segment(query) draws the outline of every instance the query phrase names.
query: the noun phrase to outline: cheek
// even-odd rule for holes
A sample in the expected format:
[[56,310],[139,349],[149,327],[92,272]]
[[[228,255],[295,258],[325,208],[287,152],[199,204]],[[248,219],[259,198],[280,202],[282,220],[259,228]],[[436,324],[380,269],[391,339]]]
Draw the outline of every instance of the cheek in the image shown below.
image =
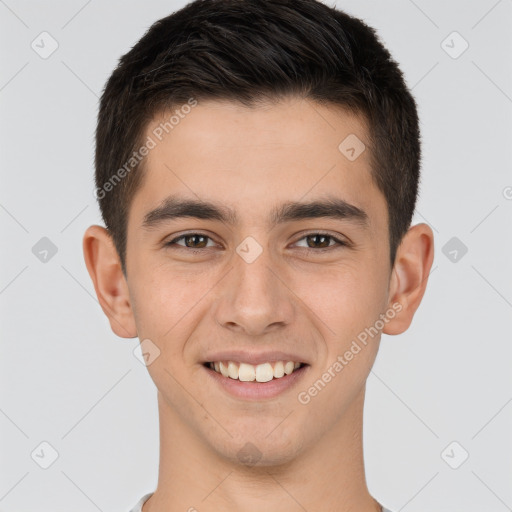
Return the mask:
[[175,406],[183,407],[187,406],[186,400],[180,395],[180,386],[175,383],[171,376],[175,377],[180,382],[186,378],[190,378],[188,360],[184,361],[184,350],[188,347],[187,343],[197,324],[197,316],[203,313],[204,305],[201,299],[211,287],[206,280],[199,278],[184,278],[180,272],[165,270],[153,271],[147,270],[140,274],[135,286],[136,300],[135,314],[138,336],[141,341],[148,339],[158,347],[158,355],[147,368],[150,375],[158,389],[166,389],[166,397],[172,401]]
[[160,266],[152,268],[148,267],[138,274],[132,282],[132,290],[134,301],[134,310],[139,336],[162,341],[175,335],[187,321],[187,317],[210,287],[208,281],[197,277],[184,277],[183,273]]
[[[315,383],[319,380],[326,385],[319,385],[321,398],[311,399],[313,416],[325,416],[325,403],[336,404],[324,419],[327,423],[341,418],[342,414],[363,387],[377,355],[380,333],[375,330],[375,326],[386,306],[386,281],[381,268],[360,265],[359,262],[316,274],[314,279],[310,276],[303,276],[299,295],[315,314],[310,316],[323,337],[323,354],[319,361],[320,365],[316,370],[309,384],[313,387],[312,392],[316,393]],[[309,394],[308,389],[303,390],[307,398],[314,396]]]
[[321,271],[309,272],[303,272],[296,279],[296,293],[302,300],[317,316],[316,323],[320,320],[327,337],[339,339],[341,343],[366,327],[373,324],[385,307],[387,294],[386,280],[382,270],[375,266],[365,265],[355,261],[337,266],[330,266]]

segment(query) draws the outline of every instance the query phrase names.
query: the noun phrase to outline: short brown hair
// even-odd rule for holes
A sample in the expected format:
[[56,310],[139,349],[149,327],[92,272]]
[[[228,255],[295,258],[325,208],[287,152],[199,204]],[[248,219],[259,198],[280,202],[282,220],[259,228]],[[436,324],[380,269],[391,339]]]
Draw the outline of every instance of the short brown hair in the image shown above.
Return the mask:
[[416,105],[397,64],[379,40],[374,30],[358,19],[315,0],[196,0],[170,15],[155,22],[131,50],[123,56],[108,81],[101,97],[96,135],[95,176],[96,190],[103,219],[118,252],[123,270],[126,276],[126,239],[128,212],[134,193],[141,184],[144,168],[134,154],[141,146],[147,125],[159,111],[187,103],[191,99],[227,99],[251,106],[261,99],[296,95],[325,104],[339,105],[364,116],[369,127],[370,151],[372,159],[372,177],[387,201],[389,224],[390,258],[393,265],[398,245],[410,226],[417,197],[420,162],[420,138]]

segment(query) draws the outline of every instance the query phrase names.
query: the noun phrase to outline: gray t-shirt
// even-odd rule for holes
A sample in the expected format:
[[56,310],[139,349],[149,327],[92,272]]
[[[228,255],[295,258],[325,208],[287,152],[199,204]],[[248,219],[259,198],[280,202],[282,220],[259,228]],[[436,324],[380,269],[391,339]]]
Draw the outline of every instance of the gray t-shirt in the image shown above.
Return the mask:
[[135,506],[135,507],[130,510],[130,512],[142,512],[142,507],[144,503],[148,500],[151,495],[152,497],[153,492],[152,492],[143,496]]
[[[143,505],[149,498],[153,493],[149,493],[145,495],[140,499],[140,500],[130,512],[142,512],[142,507]],[[383,507],[382,512],[392,512],[388,509]]]

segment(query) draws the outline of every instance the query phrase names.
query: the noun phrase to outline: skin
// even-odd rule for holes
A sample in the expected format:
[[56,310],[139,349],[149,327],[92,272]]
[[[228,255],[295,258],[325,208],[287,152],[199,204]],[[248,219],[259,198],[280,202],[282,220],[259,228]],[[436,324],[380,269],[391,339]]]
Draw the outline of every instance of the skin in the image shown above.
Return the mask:
[[[387,334],[400,334],[408,328],[424,294],[433,258],[433,233],[425,223],[410,227],[400,246],[392,269],[389,260],[388,219],[385,199],[371,178],[369,148],[351,162],[337,148],[350,133],[367,143],[367,131],[362,119],[341,109],[297,98],[288,98],[251,109],[228,101],[201,101],[146,157],[146,174],[129,210],[127,245],[127,276],[123,275],[117,253],[105,228],[90,226],[83,237],[84,258],[101,305],[115,334],[122,337],[152,340],[161,353],[147,368],[158,390],[160,433],[160,464],[157,490],[144,506],[142,512],[187,511],[260,512],[264,510],[347,512],[381,511],[380,506],[367,489],[363,464],[362,427],[365,384],[379,347],[381,329],[307,405],[296,399],[325,373],[361,333],[397,303],[402,308],[381,330]],[[205,353],[213,348],[274,349],[297,351],[310,364],[299,383],[276,398],[252,402],[232,397],[210,381],[203,365]],[[142,227],[143,217],[171,193],[187,198],[217,201],[236,210],[240,222],[232,227],[219,221],[185,218],[166,221],[148,230]],[[294,221],[268,228],[269,210],[286,201],[312,201],[332,194],[367,212],[368,226],[353,221],[325,218]],[[250,265],[234,250],[249,235],[261,245],[262,253]],[[244,463],[237,454],[250,441],[261,457],[256,463]],[[328,251],[321,253],[322,241],[313,235],[320,230],[352,244],[344,247],[327,238]],[[210,238],[182,239],[172,248],[163,244],[184,233],[198,232]],[[163,113],[147,127],[147,135],[166,117]],[[190,253],[191,248],[205,251],[199,254]]]

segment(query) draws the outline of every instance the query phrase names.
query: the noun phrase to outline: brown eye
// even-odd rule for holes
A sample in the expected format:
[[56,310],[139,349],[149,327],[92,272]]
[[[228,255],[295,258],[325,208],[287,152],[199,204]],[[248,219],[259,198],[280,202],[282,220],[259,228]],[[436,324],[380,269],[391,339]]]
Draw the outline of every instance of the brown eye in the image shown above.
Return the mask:
[[[306,235],[298,241],[306,240],[306,246],[298,246],[307,249],[317,250],[328,249],[343,246],[347,246],[347,243],[337,238],[332,235],[325,233],[312,233]],[[332,244],[332,240],[334,243]]]
[[[193,253],[197,248],[199,253],[201,248],[202,249],[208,248],[207,244],[209,240],[212,240],[208,236],[198,233],[191,233],[182,235],[166,243],[165,246],[170,247],[175,247],[179,249],[192,250]],[[183,240],[184,244],[177,242]]]
[[[203,236],[203,235],[194,234],[192,235],[186,235],[183,237],[185,241],[185,245],[192,248],[205,247],[205,241],[208,237]],[[197,243],[199,245],[194,245]]]
[[[314,248],[318,247],[322,248],[329,247],[329,243],[332,238],[332,237],[319,234],[314,234],[316,235],[308,235],[306,238],[308,239],[308,246]],[[311,241],[312,240],[312,246],[309,242],[310,241]],[[315,245],[315,244],[319,244],[320,245]]]

